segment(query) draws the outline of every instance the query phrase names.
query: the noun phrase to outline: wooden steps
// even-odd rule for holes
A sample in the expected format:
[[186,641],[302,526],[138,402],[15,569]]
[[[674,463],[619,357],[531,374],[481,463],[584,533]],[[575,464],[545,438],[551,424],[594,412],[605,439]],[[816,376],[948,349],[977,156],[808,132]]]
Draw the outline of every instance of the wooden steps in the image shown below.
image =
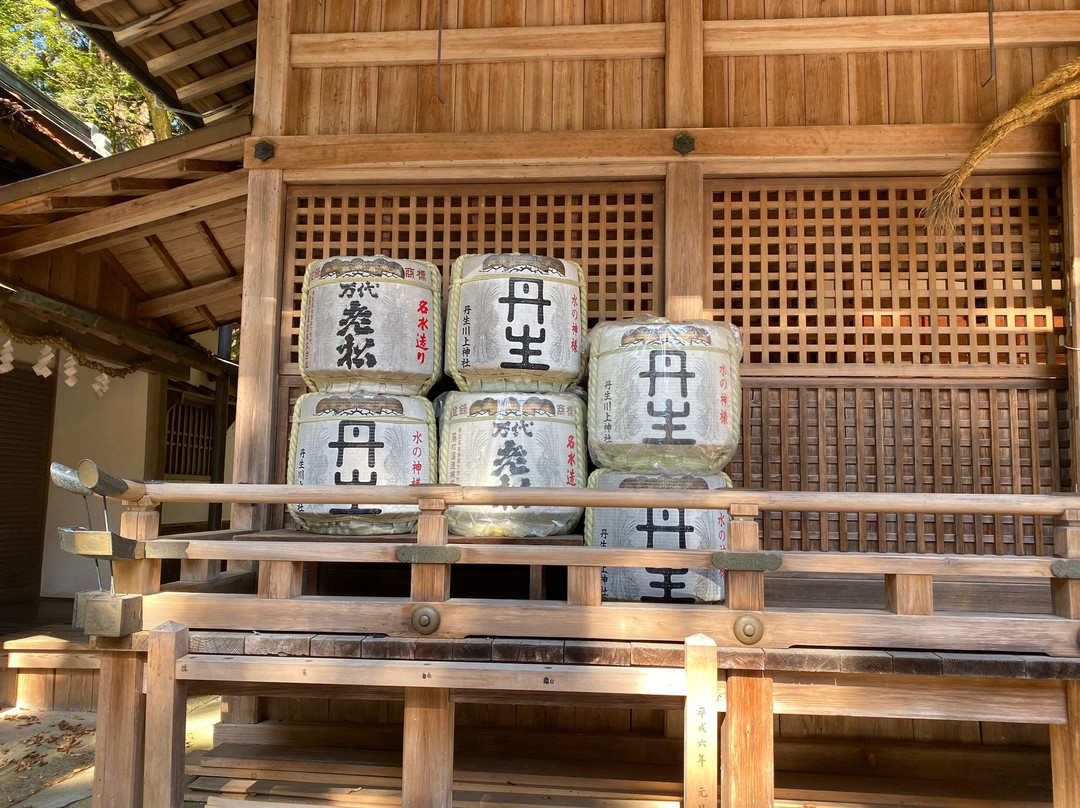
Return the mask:
[[[1035,751],[1012,748],[997,750],[942,745],[938,751],[946,757],[944,771],[933,768],[933,750],[925,745],[875,745],[877,754],[893,761],[880,768],[884,776],[867,775],[864,768],[850,768],[846,776],[840,771],[851,765],[856,744],[821,742],[777,746],[776,806],[835,808],[904,806],[908,808],[1033,808],[1052,805],[1048,766]],[[563,743],[561,760],[518,755],[521,737],[507,737],[507,755],[455,755],[454,808],[537,805],[559,808],[657,808],[681,805],[682,772],[680,763],[645,764],[595,759],[605,740],[597,735],[548,737],[542,744]],[[307,749],[227,744],[188,760],[187,773],[194,776],[185,799],[223,808],[234,805],[287,805],[400,806],[400,754],[384,750]],[[1028,779],[1043,779],[1043,785],[999,782],[1007,777],[1008,765],[1028,770]],[[975,765],[982,754],[992,759],[973,766],[968,779],[939,779],[946,773],[954,774],[965,756]],[[827,764],[831,757],[832,765],[816,772],[782,770],[788,764]],[[909,771],[903,772],[903,755],[917,751]],[[576,750],[593,759],[571,760]],[[985,774],[996,768],[1001,777],[986,779]]]

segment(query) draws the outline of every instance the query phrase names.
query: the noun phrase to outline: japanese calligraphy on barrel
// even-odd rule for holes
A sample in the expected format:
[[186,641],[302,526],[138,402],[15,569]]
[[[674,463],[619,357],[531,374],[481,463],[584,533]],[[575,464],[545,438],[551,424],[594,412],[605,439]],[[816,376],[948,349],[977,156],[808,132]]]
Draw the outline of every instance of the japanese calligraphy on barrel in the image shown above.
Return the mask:
[[602,323],[593,330],[590,340],[589,377],[589,450],[595,466],[628,471],[673,467],[693,471],[721,472],[734,453],[739,441],[741,396],[739,369],[741,342],[737,329],[722,322],[673,323],[661,317]]
[[441,277],[438,268],[426,262],[374,256],[355,256],[318,259],[309,265],[303,286],[299,342],[299,368],[311,391],[359,391],[405,395],[422,395],[441,376],[442,346]]
[[569,260],[517,253],[507,254],[463,255],[452,265],[446,343],[446,368],[462,391],[562,391],[582,377],[584,370],[582,355],[585,334],[584,307],[585,278],[579,266]]
[[[584,403],[574,394],[522,393],[482,394],[455,392],[446,395],[440,422],[440,482],[468,486],[505,487],[585,487],[584,456],[579,454],[584,440]],[[447,509],[450,531],[462,535],[501,536],[547,536],[568,532],[582,516],[582,508],[547,506],[457,506]]]
[[[726,510],[660,508],[590,508],[586,510],[585,543],[590,546],[677,550],[727,550],[729,515]],[[637,568],[604,567],[601,574],[602,595],[606,600],[663,603],[717,602],[724,599],[723,571],[712,569],[666,568],[655,567]],[[689,489],[712,490],[733,487],[726,474],[698,475],[669,470],[662,474],[617,472],[598,470],[589,477],[588,487],[600,489]]]
[[359,535],[411,532],[415,529],[420,510],[411,505],[378,505],[376,487],[434,483],[436,479],[436,430],[432,405],[425,398],[376,394],[346,393],[310,393],[300,396],[294,409],[288,459],[288,481],[294,485],[341,485],[343,504],[290,504],[290,514],[303,528],[317,533]]

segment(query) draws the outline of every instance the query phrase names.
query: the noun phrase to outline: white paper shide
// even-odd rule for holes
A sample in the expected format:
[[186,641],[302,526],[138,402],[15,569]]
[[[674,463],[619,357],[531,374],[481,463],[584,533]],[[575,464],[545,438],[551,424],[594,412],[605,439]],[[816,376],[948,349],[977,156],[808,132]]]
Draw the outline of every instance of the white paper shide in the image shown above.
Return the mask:
[[[572,394],[538,393],[483,394],[457,392],[446,394],[440,424],[440,483],[493,487],[585,487],[585,459],[580,453],[584,438],[584,403]],[[461,535],[503,536],[548,536],[567,532],[581,517],[582,508],[547,506],[454,506],[447,511],[451,532]]]
[[[424,398],[362,393],[308,393],[298,399],[294,411],[289,454],[288,481],[294,485],[335,485],[358,498],[378,499],[368,487],[424,484],[436,482],[436,431],[431,403]],[[412,532],[420,512],[414,505],[344,504],[296,504],[288,506],[293,518],[303,527],[315,533],[363,535]]]
[[[728,545],[729,515],[726,510],[684,509],[654,507],[650,508],[587,508],[585,528],[585,544],[598,547],[670,550],[725,550]],[[664,568],[660,567],[633,568],[604,567],[601,574],[603,598],[607,600],[656,603],[718,602],[724,599],[724,580],[722,571],[713,569]],[[705,475],[667,471],[663,474],[601,471],[590,475],[589,487],[605,490],[713,490],[732,487],[730,479],[725,474]]]

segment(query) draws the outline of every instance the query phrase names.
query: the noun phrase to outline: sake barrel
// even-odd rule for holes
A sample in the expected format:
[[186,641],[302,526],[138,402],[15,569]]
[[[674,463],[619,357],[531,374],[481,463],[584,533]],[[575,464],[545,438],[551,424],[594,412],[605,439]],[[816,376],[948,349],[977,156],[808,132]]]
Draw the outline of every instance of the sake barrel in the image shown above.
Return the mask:
[[571,261],[534,255],[512,254],[462,255],[452,266],[447,320],[446,367],[461,391],[564,391],[583,376],[583,362],[585,279],[579,266]]
[[[586,510],[585,544],[593,546],[653,549],[722,550],[728,547],[729,513],[725,510],[657,508],[590,508]],[[717,602],[724,599],[724,578],[721,570],[605,567],[601,573],[602,595],[606,600],[663,603]],[[661,474],[599,470],[590,475],[588,487],[605,490],[628,489],[714,490],[733,487],[726,474],[702,475],[672,471]]]
[[[398,486],[433,483],[436,479],[436,427],[431,403],[424,398],[379,394],[345,393],[339,394],[311,393],[300,396],[294,410],[288,461],[288,481],[294,485],[339,485],[346,492],[370,499],[370,486]],[[420,510],[410,505],[344,504],[290,504],[289,512],[302,527],[317,533],[356,535],[411,532],[415,529]]]
[[441,375],[442,345],[441,276],[436,266],[425,262],[374,256],[320,258],[309,265],[303,286],[299,342],[299,362],[302,375],[312,391],[388,393],[398,395],[422,395]]
[[[585,487],[584,456],[578,453],[583,444],[584,403],[573,394],[500,393],[491,395],[455,392],[446,395],[440,422],[440,483],[468,486],[503,487]],[[454,506],[447,510],[450,529],[454,534],[488,536],[548,536],[567,532],[581,519],[582,508],[546,506]]]
[[722,322],[697,322],[675,323],[662,318],[643,319],[603,323],[595,328],[590,336],[589,381],[589,450],[595,466],[626,471],[673,467],[696,471],[720,472],[733,455],[739,441],[741,396],[739,369],[741,342],[737,329]]

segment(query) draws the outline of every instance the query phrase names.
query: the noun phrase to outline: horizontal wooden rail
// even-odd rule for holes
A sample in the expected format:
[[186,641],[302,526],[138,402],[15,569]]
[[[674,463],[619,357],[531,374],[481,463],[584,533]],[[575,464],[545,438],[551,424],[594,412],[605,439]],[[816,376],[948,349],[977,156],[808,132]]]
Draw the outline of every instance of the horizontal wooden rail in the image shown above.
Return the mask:
[[[704,57],[759,55],[926,51],[988,48],[985,13],[963,13],[708,21],[704,22]],[[444,63],[492,63],[576,60],[649,59],[665,57],[666,23],[636,23],[443,30],[441,56]],[[290,43],[290,63],[293,68],[334,68],[432,64],[436,62],[438,35],[437,30],[294,34]],[[998,12],[995,16],[995,40],[997,47],[1054,47],[1076,44],[1080,15],[1078,11],[1053,10],[1043,11]]]
[[[720,605],[671,605],[605,603],[601,606],[580,606],[557,602],[453,599],[430,604],[398,598],[357,598],[308,596],[280,599],[244,595],[163,593],[143,597],[143,628],[148,630],[170,619],[197,629],[339,633],[371,633],[415,637],[411,622],[413,611],[424,604],[438,610],[442,621],[433,637],[499,636],[544,638],[555,635],[580,639],[676,642],[699,632],[714,638],[719,646],[741,646],[735,624],[746,612]],[[885,612],[846,610],[767,609],[755,612],[764,629],[759,645],[768,648],[810,647],[939,650],[1008,653],[1044,653],[1067,657],[1078,657],[1077,621],[1059,617],[977,614],[896,615]]]
[[[1045,494],[1041,495],[922,493],[776,491],[752,489],[725,489],[710,491],[635,490],[631,491],[566,488],[510,488],[443,485],[391,486],[364,489],[360,487],[147,482],[125,480],[127,490],[105,494],[128,502],[148,498],[155,502],[282,504],[290,503],[379,505],[400,504],[418,505],[423,500],[442,500],[447,506],[470,505],[500,505],[580,507],[660,507],[706,509],[728,509],[735,504],[755,506],[762,510],[855,513],[961,514],[1048,516],[1059,516],[1068,510],[1080,510],[1080,494]],[[86,462],[80,463],[80,478],[84,483],[97,477],[83,476]]]
[[[946,575],[956,577],[1047,579],[1055,577],[1051,568],[1056,559],[1039,557],[928,555],[893,553],[877,554],[785,551],[758,554],[776,560],[781,571],[805,573]],[[351,541],[320,541],[314,534],[298,533],[295,541],[189,539],[183,536],[172,536],[141,542],[146,558],[331,562],[344,563],[400,563],[399,550],[416,546],[410,543],[367,543],[364,536]],[[556,566],[659,567],[713,569],[714,550],[678,550],[595,547],[485,545],[454,544],[459,557],[452,563]]]

